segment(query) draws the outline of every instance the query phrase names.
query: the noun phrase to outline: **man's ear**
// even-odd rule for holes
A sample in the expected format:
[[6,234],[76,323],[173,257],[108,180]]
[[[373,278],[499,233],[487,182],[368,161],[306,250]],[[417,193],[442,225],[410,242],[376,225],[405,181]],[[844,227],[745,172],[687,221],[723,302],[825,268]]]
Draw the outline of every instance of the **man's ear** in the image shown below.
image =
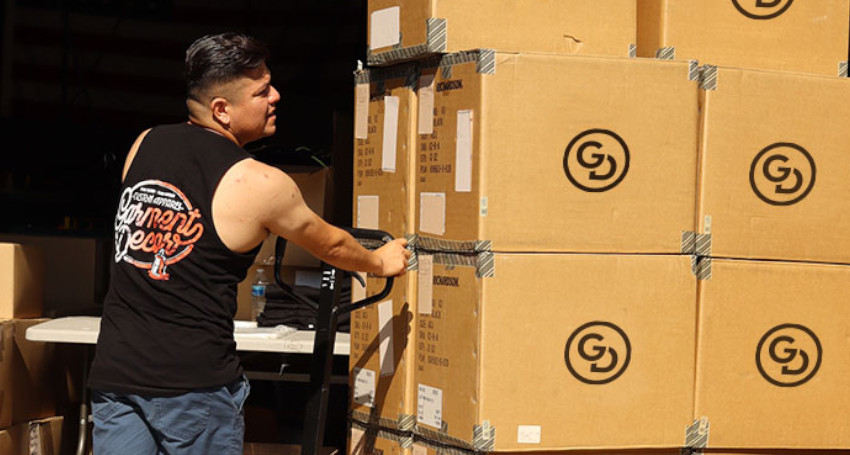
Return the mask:
[[229,108],[230,104],[225,98],[221,97],[214,97],[210,103],[211,111],[214,118],[221,124],[226,127],[229,126],[230,122]]

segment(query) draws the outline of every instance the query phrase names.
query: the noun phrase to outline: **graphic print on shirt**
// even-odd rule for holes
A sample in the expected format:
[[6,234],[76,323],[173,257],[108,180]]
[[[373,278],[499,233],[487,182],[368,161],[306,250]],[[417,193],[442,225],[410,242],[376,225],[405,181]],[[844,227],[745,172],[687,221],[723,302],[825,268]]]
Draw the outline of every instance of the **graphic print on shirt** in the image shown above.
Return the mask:
[[202,215],[179,189],[172,184],[158,180],[146,180],[124,189],[121,196],[115,222],[115,262],[124,261],[138,268],[147,270],[150,278],[156,280],[168,280],[170,276],[166,267],[173,265],[189,255],[203,234],[204,226],[198,222]]

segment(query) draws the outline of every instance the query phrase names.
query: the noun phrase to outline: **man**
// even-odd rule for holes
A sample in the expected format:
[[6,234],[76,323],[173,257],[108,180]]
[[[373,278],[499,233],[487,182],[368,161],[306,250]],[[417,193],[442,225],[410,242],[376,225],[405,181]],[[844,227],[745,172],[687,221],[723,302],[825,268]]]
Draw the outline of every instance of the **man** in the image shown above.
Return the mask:
[[276,104],[281,97],[270,81],[266,47],[250,37],[228,33],[200,38],[186,52],[188,123],[158,126],[143,132],[132,146],[124,165],[122,190],[115,222],[115,254],[91,377],[94,451],[96,455],[129,454],[242,454],[243,422],[242,408],[249,388],[234,348],[233,331],[237,283],[243,280],[262,242],[271,231],[299,245],[326,262],[343,269],[364,271],[385,277],[403,273],[409,255],[401,238],[373,252],[365,249],[347,233],[324,222],[306,206],[295,183],[285,173],[252,159],[242,147],[247,143],[274,134]]

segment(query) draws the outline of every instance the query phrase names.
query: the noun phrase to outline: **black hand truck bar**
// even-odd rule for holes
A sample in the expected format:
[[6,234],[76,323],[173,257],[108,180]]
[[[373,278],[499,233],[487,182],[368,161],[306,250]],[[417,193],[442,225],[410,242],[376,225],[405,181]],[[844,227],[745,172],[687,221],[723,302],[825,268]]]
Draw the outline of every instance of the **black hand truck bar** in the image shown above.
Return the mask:
[[[330,379],[338,317],[342,315],[378,302],[388,296],[393,286],[393,277],[387,277],[383,290],[374,296],[348,304],[340,304],[340,280],[352,276],[365,288],[365,282],[358,274],[338,269],[326,263],[322,262],[322,277],[318,304],[298,293],[281,279],[280,271],[287,240],[278,236],[275,247],[274,280],[283,292],[295,300],[311,307],[318,307],[313,353],[311,360],[308,402],[306,406],[302,442],[301,455],[318,455],[323,443],[327,413]],[[392,236],[383,231],[354,228],[342,228],[367,247],[378,247],[392,240]]]

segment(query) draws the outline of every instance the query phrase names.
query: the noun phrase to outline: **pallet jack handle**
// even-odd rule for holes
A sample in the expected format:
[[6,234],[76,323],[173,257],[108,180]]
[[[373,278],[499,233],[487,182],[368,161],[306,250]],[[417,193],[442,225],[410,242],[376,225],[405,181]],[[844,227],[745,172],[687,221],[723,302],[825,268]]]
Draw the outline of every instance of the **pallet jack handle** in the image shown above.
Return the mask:
[[[280,270],[286,246],[286,239],[278,237],[275,247],[274,279],[283,292],[300,303],[305,304],[318,310],[315,332],[313,355],[311,361],[308,401],[305,414],[302,442],[301,455],[318,455],[323,445],[325,429],[331,372],[338,316],[362,308],[382,300],[389,295],[393,285],[393,277],[387,277],[384,287],[380,293],[362,300],[348,304],[340,304],[340,280],[350,276],[356,278],[365,288],[365,282],[358,274],[338,269],[326,263],[322,263],[322,278],[318,304],[299,294],[281,279]],[[392,236],[383,231],[354,228],[343,228],[367,248],[375,249],[392,240]]]

